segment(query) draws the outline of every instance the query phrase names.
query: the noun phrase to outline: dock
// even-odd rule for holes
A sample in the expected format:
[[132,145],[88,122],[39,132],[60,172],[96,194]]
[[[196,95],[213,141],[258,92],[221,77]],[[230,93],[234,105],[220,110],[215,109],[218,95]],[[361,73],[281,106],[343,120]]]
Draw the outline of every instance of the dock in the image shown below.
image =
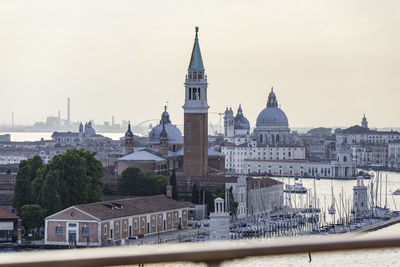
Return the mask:
[[384,221],[371,225],[355,230],[353,233],[360,233],[373,231],[387,227],[394,224],[400,223],[400,216],[398,217],[392,218],[388,220]]

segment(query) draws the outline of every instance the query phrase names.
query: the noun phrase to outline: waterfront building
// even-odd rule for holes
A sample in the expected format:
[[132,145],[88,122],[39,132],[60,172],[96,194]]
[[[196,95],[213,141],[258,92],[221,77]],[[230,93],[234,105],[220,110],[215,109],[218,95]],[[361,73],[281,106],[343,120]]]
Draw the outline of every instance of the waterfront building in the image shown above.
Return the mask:
[[21,231],[22,227],[21,223],[22,221],[20,217],[13,213],[5,209],[0,207],[0,242],[16,242],[21,245],[22,236]]
[[254,140],[240,145],[236,145],[231,143],[226,143],[221,147],[221,151],[225,156],[225,170],[229,173],[233,173],[237,174],[244,173],[248,173],[244,163],[246,159],[261,160],[300,160],[305,159],[305,155],[306,149],[302,146],[294,144],[278,145],[279,144],[271,145],[260,145]]
[[187,228],[188,224],[188,206],[183,203],[170,199],[163,195],[156,195],[123,199],[72,206],[56,213],[45,218],[45,244],[54,245],[67,245],[74,244],[80,246],[98,246],[106,244],[125,244],[128,239],[163,233],[180,229]]
[[351,154],[346,147],[340,147],[336,153],[336,159],[330,160],[320,160],[322,159],[315,160],[307,159],[289,160],[277,159],[279,160],[249,159],[244,159],[244,170],[247,170],[247,174],[259,175],[280,176],[301,177],[312,177],[345,179],[354,178],[356,177],[356,165],[352,160]]
[[364,115],[362,122],[362,126],[356,125],[346,129],[339,131],[336,135],[336,144],[340,145],[343,143],[347,145],[352,145],[370,143],[388,143],[396,140],[400,140],[400,132],[391,130],[392,131],[381,131],[375,130],[368,128],[368,124]]
[[364,167],[372,166],[373,167],[388,167],[388,147],[390,143],[386,144],[387,143],[364,143],[366,144],[350,145],[354,163],[355,162],[357,166]]
[[389,143],[388,144],[388,167],[395,170],[400,170],[400,141],[393,141]]

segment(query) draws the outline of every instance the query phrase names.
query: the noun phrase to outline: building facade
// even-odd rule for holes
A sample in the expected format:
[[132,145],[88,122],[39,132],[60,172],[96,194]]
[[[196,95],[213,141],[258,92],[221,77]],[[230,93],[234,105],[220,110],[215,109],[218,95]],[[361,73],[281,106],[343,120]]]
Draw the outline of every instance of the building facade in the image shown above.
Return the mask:
[[168,198],[162,194],[157,196],[139,197],[87,204],[72,206],[50,216],[45,219],[45,244],[58,245],[97,246],[108,244],[125,244],[129,238],[139,237],[155,234],[161,234],[165,232],[186,228],[188,219],[188,206],[184,204]]

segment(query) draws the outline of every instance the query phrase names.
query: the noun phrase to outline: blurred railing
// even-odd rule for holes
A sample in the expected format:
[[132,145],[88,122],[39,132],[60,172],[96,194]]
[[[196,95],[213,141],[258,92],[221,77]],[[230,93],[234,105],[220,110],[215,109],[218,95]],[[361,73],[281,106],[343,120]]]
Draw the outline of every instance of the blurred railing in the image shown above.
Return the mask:
[[17,253],[6,253],[0,254],[0,266],[97,266],[130,265],[138,265],[154,263],[188,262],[197,263],[205,263],[211,266],[217,266],[222,262],[249,257],[304,253],[335,251],[346,250],[375,249],[400,247],[400,238],[367,238],[351,235],[341,235],[340,238],[329,238],[317,237],[304,239],[302,238],[288,238],[281,240],[268,241],[264,240],[252,241],[243,240],[218,242],[194,243],[184,243],[168,245],[139,246],[123,247],[79,249]]

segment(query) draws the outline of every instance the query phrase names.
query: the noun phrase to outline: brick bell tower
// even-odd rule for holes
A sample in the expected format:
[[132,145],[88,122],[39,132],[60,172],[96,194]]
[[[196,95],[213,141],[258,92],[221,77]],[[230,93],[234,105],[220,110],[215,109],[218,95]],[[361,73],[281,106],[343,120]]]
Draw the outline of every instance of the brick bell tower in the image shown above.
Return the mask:
[[207,103],[207,77],[206,77],[199,45],[198,34],[199,27],[195,27],[195,38],[189,66],[185,81],[185,104],[183,105],[184,113],[184,161],[183,172],[184,176],[207,176],[208,160],[208,111],[209,107]]

